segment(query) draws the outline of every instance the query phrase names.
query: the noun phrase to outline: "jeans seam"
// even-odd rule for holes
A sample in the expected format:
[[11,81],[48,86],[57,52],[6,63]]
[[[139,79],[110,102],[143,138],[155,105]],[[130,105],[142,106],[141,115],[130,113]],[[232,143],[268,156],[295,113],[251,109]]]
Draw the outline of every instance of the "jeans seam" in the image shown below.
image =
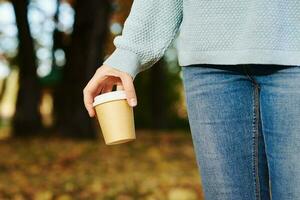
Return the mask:
[[258,161],[258,137],[259,125],[258,127],[259,119],[259,89],[258,85],[254,83],[253,86],[254,86],[253,105],[254,105],[253,108],[253,172],[255,184],[255,199],[260,200],[261,200],[260,187],[259,175],[258,168],[259,170]]
[[247,70],[247,66],[242,66],[243,70],[245,74],[248,78],[254,85],[254,86],[258,87],[259,90],[260,88],[260,84],[259,86],[258,82],[255,80],[256,79],[249,75],[249,74]]

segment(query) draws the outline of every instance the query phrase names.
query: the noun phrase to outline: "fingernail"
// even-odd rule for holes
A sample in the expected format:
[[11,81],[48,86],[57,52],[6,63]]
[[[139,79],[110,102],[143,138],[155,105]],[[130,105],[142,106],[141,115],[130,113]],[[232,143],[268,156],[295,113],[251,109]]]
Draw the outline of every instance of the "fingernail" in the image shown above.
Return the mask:
[[132,106],[136,106],[137,104],[137,102],[135,98],[132,98],[130,101],[130,105]]

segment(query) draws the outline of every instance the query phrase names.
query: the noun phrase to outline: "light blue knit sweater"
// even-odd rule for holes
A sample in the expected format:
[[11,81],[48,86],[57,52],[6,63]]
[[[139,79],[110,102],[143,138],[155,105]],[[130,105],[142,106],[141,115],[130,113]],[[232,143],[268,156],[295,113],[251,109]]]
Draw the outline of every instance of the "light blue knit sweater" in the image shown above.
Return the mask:
[[178,61],[180,66],[205,63],[208,64],[244,64],[248,63],[294,65],[300,65],[300,0],[134,0],[129,15],[126,20],[121,34],[115,37],[113,42],[116,48],[114,51],[103,63],[117,69],[128,73],[134,78],[140,72],[154,65],[163,55],[174,39],[178,36],[177,42]]

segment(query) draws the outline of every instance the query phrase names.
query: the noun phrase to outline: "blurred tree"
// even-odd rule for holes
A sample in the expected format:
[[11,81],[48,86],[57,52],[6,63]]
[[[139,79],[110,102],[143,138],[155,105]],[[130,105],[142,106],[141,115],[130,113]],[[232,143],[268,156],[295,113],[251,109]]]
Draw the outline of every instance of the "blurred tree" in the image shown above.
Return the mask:
[[165,82],[165,78],[167,74],[167,68],[166,64],[162,58],[161,60],[157,62],[150,72],[150,81],[151,85],[150,90],[150,95],[151,107],[152,122],[151,124],[153,128],[158,129],[165,128],[167,125],[166,117],[167,113],[166,114],[167,109],[165,109],[166,107],[166,95],[168,91],[171,88],[164,87],[166,86]]
[[17,59],[19,68],[19,87],[15,115],[13,121],[13,134],[16,136],[25,136],[33,134],[38,132],[41,127],[41,119],[39,111],[40,93],[40,87],[38,83],[37,72],[36,74],[37,67],[35,53],[34,49],[33,40],[31,36],[30,31],[27,15],[28,0],[11,0],[14,8],[16,20],[18,31],[18,36],[19,42]]
[[89,117],[83,103],[83,89],[101,63],[104,56],[104,45],[108,31],[108,24],[110,17],[110,13],[111,9],[109,0],[77,0],[74,5],[75,13],[75,20],[70,45],[66,51],[66,64],[63,75],[63,80],[56,93],[55,104],[60,106],[55,113],[56,122],[61,131],[65,136],[80,137],[96,137],[97,135],[93,122]]
[[[66,113],[63,113],[64,109],[64,103],[62,99],[63,97],[59,96],[65,91],[60,87],[62,86],[61,82],[63,70],[65,68],[57,66],[57,60],[56,62],[55,52],[60,49],[66,52],[70,42],[69,43],[69,38],[70,36],[63,32],[58,29],[58,24],[59,22],[58,17],[60,13],[59,12],[59,7],[61,2],[60,0],[56,0],[57,2],[56,12],[54,16],[54,21],[56,25],[56,27],[53,33],[53,38],[52,59],[52,72],[57,72],[56,79],[56,81],[54,81],[55,85],[52,85],[54,90],[53,91],[54,104],[53,108],[54,118],[54,128],[56,128],[62,130],[63,124],[63,116],[59,116]],[[57,77],[58,73],[60,77]]]
[[149,69],[141,73],[136,77],[135,82],[136,91],[138,99],[138,106],[134,108],[135,112],[134,111],[135,116],[136,128],[157,129],[165,129],[188,128],[188,122],[186,118],[182,118],[179,114],[176,105],[180,104],[180,87],[182,83],[179,75],[180,71],[180,67],[176,64],[174,72],[170,70],[169,65],[163,57],[162,59]]
[[53,31],[52,40],[53,38],[52,55],[52,63],[51,70],[49,74],[41,78],[40,81],[44,87],[47,87],[55,90],[55,87],[58,85],[62,78],[62,73],[63,69],[62,66],[57,64],[59,62],[56,55],[57,51],[61,51],[65,52],[68,45],[68,40],[65,38],[69,38],[69,35],[62,31],[58,28],[59,24],[59,18],[60,10],[59,12],[60,4],[60,0],[55,0],[56,2],[56,9],[55,13],[53,17],[53,21],[55,25],[55,27]]

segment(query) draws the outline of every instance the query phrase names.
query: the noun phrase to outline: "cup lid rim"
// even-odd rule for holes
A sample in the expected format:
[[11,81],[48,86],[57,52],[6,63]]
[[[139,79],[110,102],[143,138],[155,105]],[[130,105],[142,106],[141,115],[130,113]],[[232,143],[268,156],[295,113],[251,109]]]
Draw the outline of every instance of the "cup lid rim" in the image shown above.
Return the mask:
[[126,99],[126,94],[124,90],[116,90],[118,91],[114,91],[105,93],[98,95],[94,98],[93,107],[95,107],[95,106],[109,101],[121,99]]

